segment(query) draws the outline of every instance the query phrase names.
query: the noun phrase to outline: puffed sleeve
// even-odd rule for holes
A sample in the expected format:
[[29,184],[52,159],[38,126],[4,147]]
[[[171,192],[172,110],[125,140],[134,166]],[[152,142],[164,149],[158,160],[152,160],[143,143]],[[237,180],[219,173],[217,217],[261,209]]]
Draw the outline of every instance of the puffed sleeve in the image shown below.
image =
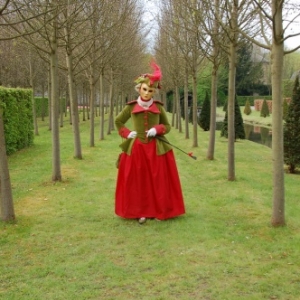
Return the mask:
[[130,105],[126,105],[124,108],[118,115],[115,119],[115,124],[118,130],[120,136],[124,138],[127,138],[128,135],[131,131],[125,126],[125,124],[131,116],[131,109]]
[[170,132],[171,128],[171,126],[168,120],[167,115],[165,110],[161,105],[160,108],[160,120],[159,124],[154,126],[154,127],[156,130],[158,135],[164,135]]

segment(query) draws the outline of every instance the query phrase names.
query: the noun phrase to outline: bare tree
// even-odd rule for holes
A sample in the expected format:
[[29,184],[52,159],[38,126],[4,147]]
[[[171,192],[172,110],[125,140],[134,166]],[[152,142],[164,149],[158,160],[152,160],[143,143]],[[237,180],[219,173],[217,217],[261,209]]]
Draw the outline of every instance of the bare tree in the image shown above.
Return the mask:
[[59,130],[59,104],[58,81],[58,32],[59,28],[58,25],[59,21],[58,17],[61,7],[57,0],[55,0],[45,3],[39,0],[17,1],[17,0],[12,2],[12,6],[11,6],[13,18],[9,16],[5,18],[6,23],[14,30],[14,36],[20,36],[24,38],[38,50],[48,55],[48,61],[50,62],[51,94],[51,121],[52,143],[52,181],[61,181],[60,153]]
[[216,122],[217,93],[218,79],[218,73],[222,60],[222,53],[224,57],[225,53],[221,51],[221,47],[220,42],[224,41],[224,35],[222,38],[220,27],[221,27],[220,22],[221,18],[220,13],[220,0],[216,0],[212,1],[204,1],[205,12],[200,19],[201,21],[201,25],[204,29],[207,34],[210,38],[205,40],[202,35],[199,35],[199,45],[203,45],[208,49],[212,48],[210,51],[206,51],[206,57],[210,60],[212,64],[211,81],[211,90],[210,113],[210,132],[208,149],[206,158],[210,160],[214,159],[215,140]]
[[231,181],[235,180],[235,149],[234,142],[235,144],[234,111],[235,88],[236,66],[237,51],[238,35],[238,0],[234,0],[228,5],[229,33],[229,71],[228,94],[227,106],[228,126],[228,180]]
[[6,1],[1,1],[0,6],[0,17],[2,14],[9,4],[10,0],[4,0]]
[[[236,92],[235,85],[237,56],[237,52],[241,41],[241,37],[239,32],[241,28],[248,30],[252,17],[248,10],[249,2],[244,0],[220,0],[208,4],[211,12],[208,19],[210,20],[214,17],[214,21],[210,35],[214,47],[208,55],[209,59],[213,61],[212,92],[212,99],[216,99],[216,88],[217,72],[220,62],[220,54],[226,53],[228,60],[229,71],[227,108],[228,122],[228,180],[233,182],[236,178],[235,173],[235,148],[234,107]],[[211,122],[213,122],[210,135],[210,143],[207,155],[209,159],[213,158],[214,138],[214,134],[212,132],[215,127],[215,108],[216,104],[214,100],[211,110]],[[203,27],[208,31],[208,27],[204,19]],[[222,43],[218,42],[218,40],[222,39]],[[220,30],[222,33],[220,36]]]
[[[261,47],[271,51],[271,65],[272,87],[272,139],[273,175],[273,209],[271,222],[273,226],[281,226],[285,225],[285,203],[284,180],[283,139],[283,121],[282,117],[283,111],[282,105],[283,101],[282,80],[284,55],[295,51],[300,48],[300,44],[293,49],[284,50],[284,42],[291,37],[300,36],[300,31],[292,34],[287,34],[289,28],[300,15],[299,10],[299,5],[294,1],[275,0],[269,1],[262,1],[252,0],[253,10],[259,10],[258,19],[258,27],[252,26],[256,29],[249,32],[241,31],[242,34],[251,41]],[[262,37],[257,40],[257,36]]]
[[[199,27],[199,16],[198,12],[201,11],[201,4],[196,1],[170,1],[164,3],[162,7],[163,14],[160,23],[160,42],[157,51],[161,57],[160,60],[164,62],[163,64],[173,82],[175,96],[177,88],[185,85],[185,95],[184,99],[185,103],[185,127],[188,132],[187,104],[188,98],[187,93],[188,85],[184,78],[191,78],[193,93],[193,143],[193,147],[198,147],[197,125],[197,106],[198,101],[197,96],[197,85],[199,69],[205,61],[204,56],[198,46],[197,40],[197,36],[201,30]],[[180,107],[178,99],[177,101],[177,107]],[[186,138],[190,137],[186,134]],[[180,113],[179,118],[182,118]]]
[[[93,13],[89,19],[89,28],[87,32],[91,39],[84,46],[89,49],[85,57],[81,60],[80,65],[86,76],[89,82],[90,90],[90,145],[92,148],[95,144],[94,132],[96,108],[95,110],[96,96],[100,94],[100,139],[104,139],[104,97],[106,85],[111,85],[111,104],[109,114],[108,130],[107,133],[110,133],[113,115],[114,104],[114,86],[115,80],[121,70],[125,69],[120,61],[132,61],[132,56],[136,56],[136,50],[140,50],[135,42],[137,35],[140,36],[138,21],[140,17],[136,7],[137,0],[107,1],[102,2],[91,0],[90,5],[86,9]],[[131,66],[127,64],[129,70],[126,70],[125,74],[130,73]],[[105,110],[109,108],[106,105]],[[99,90],[96,86],[100,86]]]
[[[70,104],[71,117],[71,121],[73,130],[74,146],[74,158],[82,159],[82,154],[80,137],[79,122],[78,101],[76,93],[75,73],[75,69],[77,64],[74,61],[74,50],[78,50],[80,48],[78,46],[84,43],[88,37],[84,34],[86,34],[86,26],[89,15],[84,14],[84,10],[85,2],[81,3],[77,1],[68,0],[66,5],[63,11],[62,16],[65,25],[63,29],[64,31],[63,41],[64,41],[66,57],[66,62],[68,73],[68,84]],[[81,59],[86,51],[77,51],[76,56],[77,61]]]
[[57,9],[53,11],[52,22],[52,26],[50,32],[50,38],[49,42],[50,50],[49,57],[50,55],[50,63],[51,85],[51,121],[52,143],[52,181],[62,181],[60,158],[60,151],[59,128],[59,121],[58,123],[59,115],[59,103],[58,80],[58,39],[57,35],[58,27],[58,17],[57,13],[58,7],[57,3],[55,1],[51,4]]

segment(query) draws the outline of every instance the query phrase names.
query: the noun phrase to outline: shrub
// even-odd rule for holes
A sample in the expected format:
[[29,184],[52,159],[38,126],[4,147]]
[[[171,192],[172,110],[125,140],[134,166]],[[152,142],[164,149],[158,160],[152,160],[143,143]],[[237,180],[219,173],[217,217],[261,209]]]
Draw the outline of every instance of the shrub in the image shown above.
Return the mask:
[[[237,99],[235,96],[235,105],[234,114],[235,114],[234,118],[235,140],[238,139],[245,139],[245,132],[243,123],[243,119],[241,114],[240,107],[237,101]],[[225,115],[221,131],[221,137],[225,137],[228,138],[228,116],[227,109]]]
[[205,97],[205,98],[203,103],[201,111],[198,118],[198,123],[201,128],[205,131],[208,131],[210,127],[210,101],[207,91]]
[[266,99],[264,99],[261,110],[260,115],[262,117],[266,117],[270,115],[269,109],[267,103]]
[[244,112],[246,115],[250,115],[252,111],[251,108],[249,100],[247,100],[245,105]]
[[288,108],[289,106],[286,98],[284,98],[283,105],[283,120],[285,120],[287,116],[288,110]]
[[300,146],[300,91],[299,78],[297,75],[295,81],[292,98],[291,102],[288,108],[287,116],[286,117],[283,132],[284,130],[284,161],[287,165],[290,173],[295,173],[296,167],[300,165],[300,150],[299,152]]

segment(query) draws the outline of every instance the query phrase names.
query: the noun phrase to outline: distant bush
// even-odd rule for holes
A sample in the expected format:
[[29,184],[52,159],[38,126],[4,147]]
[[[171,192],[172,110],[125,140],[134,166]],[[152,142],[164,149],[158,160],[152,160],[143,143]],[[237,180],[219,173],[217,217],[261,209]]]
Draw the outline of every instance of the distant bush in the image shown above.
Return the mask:
[[266,117],[270,115],[269,109],[266,99],[264,99],[261,109],[260,116],[262,117]]
[[297,75],[295,82],[293,92],[292,100],[288,108],[287,116],[286,117],[283,132],[284,130],[284,161],[287,166],[290,173],[295,173],[296,168],[300,166],[300,150],[299,152],[300,146],[300,89],[299,78]]
[[247,101],[249,101],[251,107],[252,106],[254,105],[254,101],[255,99],[259,99],[272,100],[272,95],[268,95],[270,96],[237,96],[237,100],[239,105],[241,106],[245,106]]
[[[240,139],[245,139],[245,133],[242,115],[240,109],[240,107],[237,101],[237,98],[235,98],[234,109],[234,124],[235,136],[235,140]],[[221,137],[224,137],[228,138],[228,113],[226,109],[225,119],[224,117],[224,119],[221,130]]]
[[210,128],[210,101],[207,91],[205,97],[205,98],[203,103],[201,111],[198,118],[198,123],[201,128],[205,131],[208,131]]
[[250,115],[252,111],[251,108],[249,100],[247,100],[244,108],[244,112],[246,115]]

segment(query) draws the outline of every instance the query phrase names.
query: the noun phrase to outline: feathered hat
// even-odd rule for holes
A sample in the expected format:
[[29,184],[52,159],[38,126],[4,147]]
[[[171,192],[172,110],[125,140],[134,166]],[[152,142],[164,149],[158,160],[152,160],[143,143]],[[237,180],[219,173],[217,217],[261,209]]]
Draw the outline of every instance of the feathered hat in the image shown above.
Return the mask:
[[151,69],[152,67],[153,73],[151,74],[148,73],[139,75],[134,81],[136,84],[145,83],[150,87],[161,89],[160,81],[162,76],[160,68],[153,60],[150,64]]

